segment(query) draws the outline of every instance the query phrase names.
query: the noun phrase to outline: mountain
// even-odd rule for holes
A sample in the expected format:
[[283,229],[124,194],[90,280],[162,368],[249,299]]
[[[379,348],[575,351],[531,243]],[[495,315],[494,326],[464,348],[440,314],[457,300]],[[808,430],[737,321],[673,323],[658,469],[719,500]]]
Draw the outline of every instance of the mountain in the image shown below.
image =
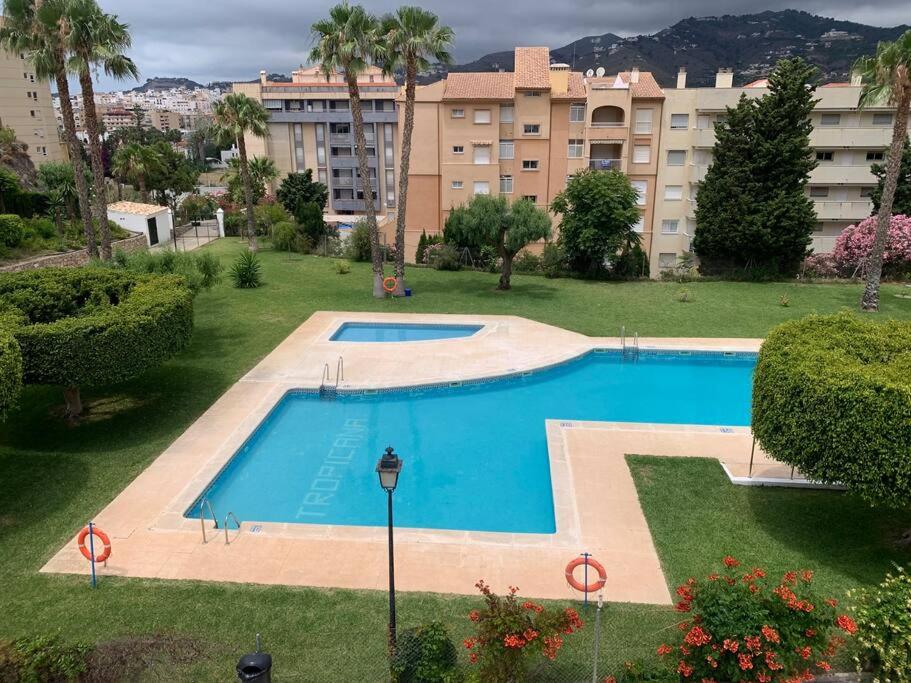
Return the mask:
[[[779,58],[799,55],[819,68],[822,81],[848,80],[849,68],[859,56],[873,53],[879,41],[895,39],[909,29],[907,25],[884,28],[827,18],[796,10],[784,10],[737,16],[733,15],[688,18],[656,33],[622,38],[610,33],[586,37],[551,50],[552,61],[569,63],[577,72],[602,67],[610,74],[636,67],[653,72],[660,85],[673,87],[679,67],[686,66],[688,74],[687,86],[712,86],[718,67],[734,68],[736,86],[767,75]],[[489,54],[467,64],[452,67],[450,71],[481,71],[512,70],[513,52],[503,51]],[[438,77],[446,72],[438,68],[432,74]]]
[[186,78],[178,77],[155,77],[146,79],[145,83],[132,89],[131,91],[138,92],[147,92],[153,90],[168,90],[174,88],[199,89],[203,89],[205,86]]

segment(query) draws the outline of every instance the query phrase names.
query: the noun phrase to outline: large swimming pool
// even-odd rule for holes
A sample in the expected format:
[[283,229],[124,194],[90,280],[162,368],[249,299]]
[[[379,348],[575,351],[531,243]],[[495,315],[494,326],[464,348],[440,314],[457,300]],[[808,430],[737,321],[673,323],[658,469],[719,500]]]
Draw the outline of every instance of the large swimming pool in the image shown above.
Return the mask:
[[347,322],[342,324],[330,338],[330,341],[359,342],[402,342],[436,340],[466,337],[473,335],[481,329],[483,325],[391,323],[367,323]]
[[[751,379],[756,355],[746,354],[643,352],[636,361],[622,360],[618,352],[592,353],[565,364],[531,374],[466,385],[376,392],[340,393],[336,400],[321,399],[313,391],[288,393],[204,492],[220,520],[231,510],[241,521],[377,526],[386,524],[385,500],[374,467],[385,447],[392,444],[404,463],[395,497],[396,525],[401,527],[531,533],[554,533],[554,508],[545,433],[545,419],[682,423],[738,426],[750,424]],[[189,517],[199,517],[199,500],[185,513]]]

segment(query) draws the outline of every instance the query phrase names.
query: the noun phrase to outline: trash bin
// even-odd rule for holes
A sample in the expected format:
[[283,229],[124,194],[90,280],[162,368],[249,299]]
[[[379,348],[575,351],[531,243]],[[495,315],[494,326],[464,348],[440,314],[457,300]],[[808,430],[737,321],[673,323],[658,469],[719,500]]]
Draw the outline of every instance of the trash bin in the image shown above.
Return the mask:
[[405,288],[404,292],[406,297],[411,297],[412,295],[412,290],[409,288]]
[[272,659],[271,655],[264,653],[255,653],[245,655],[239,659],[236,669],[239,681],[251,683],[271,683],[271,677]]

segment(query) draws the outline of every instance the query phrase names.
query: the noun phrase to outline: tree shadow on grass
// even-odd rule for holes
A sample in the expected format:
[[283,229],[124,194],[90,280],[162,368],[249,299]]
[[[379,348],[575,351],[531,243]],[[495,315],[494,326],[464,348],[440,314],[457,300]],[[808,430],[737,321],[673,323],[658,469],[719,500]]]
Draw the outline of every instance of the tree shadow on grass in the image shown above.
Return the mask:
[[476,280],[456,277],[448,278],[421,279],[416,281],[415,294],[433,294],[451,296],[471,297],[487,299],[499,299],[505,301],[511,296],[521,299],[535,299],[539,300],[552,299],[557,292],[557,287],[546,284],[545,278],[523,278],[517,281],[513,280],[511,290],[503,291],[497,289],[498,274],[490,274],[490,283],[480,283]]

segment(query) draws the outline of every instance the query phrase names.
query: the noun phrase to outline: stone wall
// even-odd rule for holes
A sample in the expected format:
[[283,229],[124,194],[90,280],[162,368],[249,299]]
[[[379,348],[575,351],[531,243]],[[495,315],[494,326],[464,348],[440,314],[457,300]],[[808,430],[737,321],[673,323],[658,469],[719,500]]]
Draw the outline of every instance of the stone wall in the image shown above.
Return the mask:
[[[69,252],[65,252],[43,256],[0,267],[0,273],[17,272],[49,267],[79,267],[87,264],[90,260],[87,250],[82,249]],[[148,248],[147,240],[144,234],[137,234],[131,237],[112,242],[112,251],[121,251],[128,253],[145,250]]]

